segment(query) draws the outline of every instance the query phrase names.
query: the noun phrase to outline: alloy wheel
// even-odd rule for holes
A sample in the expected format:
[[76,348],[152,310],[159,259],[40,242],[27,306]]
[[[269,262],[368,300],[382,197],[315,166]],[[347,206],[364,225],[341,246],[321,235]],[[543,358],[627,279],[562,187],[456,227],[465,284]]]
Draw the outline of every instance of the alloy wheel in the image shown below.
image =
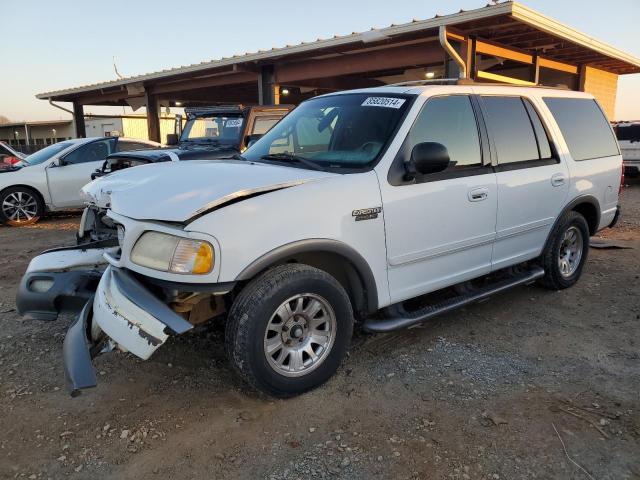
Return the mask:
[[565,231],[560,247],[558,257],[558,264],[561,275],[565,278],[571,277],[575,273],[579,266],[582,258],[584,245],[582,232],[577,227],[573,226]]
[[16,191],[6,196],[3,201],[2,206],[3,213],[6,219],[16,223],[27,222],[37,216],[38,207],[36,199],[31,193],[20,191]]
[[327,357],[334,343],[337,327],[335,312],[327,300],[318,295],[307,293],[293,296],[279,306],[268,322],[264,337],[264,353],[269,364],[277,373],[289,377],[297,377],[305,375],[316,369]]

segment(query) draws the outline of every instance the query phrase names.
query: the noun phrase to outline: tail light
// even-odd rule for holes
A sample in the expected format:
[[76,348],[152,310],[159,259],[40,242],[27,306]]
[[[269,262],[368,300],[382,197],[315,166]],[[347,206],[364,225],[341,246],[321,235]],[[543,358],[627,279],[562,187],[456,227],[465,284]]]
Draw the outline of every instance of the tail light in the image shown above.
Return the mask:
[[14,156],[6,156],[5,158],[4,156],[3,162],[7,164],[12,165],[19,163],[21,161],[18,157]]
[[619,191],[619,195],[621,194],[624,186],[625,178],[625,168],[624,164],[622,164],[621,169],[621,174]]

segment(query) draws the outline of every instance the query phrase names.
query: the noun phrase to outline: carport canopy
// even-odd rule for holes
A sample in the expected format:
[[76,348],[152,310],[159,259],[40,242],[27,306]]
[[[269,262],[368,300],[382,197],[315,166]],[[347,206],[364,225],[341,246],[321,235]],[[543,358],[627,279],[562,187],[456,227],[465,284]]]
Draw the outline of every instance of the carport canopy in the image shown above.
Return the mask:
[[295,104],[318,94],[347,89],[377,86],[405,81],[458,77],[478,81],[524,84],[562,85],[575,90],[591,91],[600,101],[609,115],[613,114],[618,75],[640,73],[640,59],[594,39],[516,2],[506,2],[477,9],[378,29],[251,53],[90,85],[38,94],[39,99],[61,102],[72,102],[77,136],[84,137],[83,105],[147,106],[149,139],[160,141],[159,110],[161,106],[185,106],[227,104]]

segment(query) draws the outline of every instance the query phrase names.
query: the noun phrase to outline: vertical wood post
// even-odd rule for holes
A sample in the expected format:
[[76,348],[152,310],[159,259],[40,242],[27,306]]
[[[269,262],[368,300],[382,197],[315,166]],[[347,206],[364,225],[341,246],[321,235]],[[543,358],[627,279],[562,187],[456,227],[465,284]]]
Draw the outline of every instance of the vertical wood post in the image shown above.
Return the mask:
[[147,116],[148,138],[150,141],[161,142],[160,135],[159,105],[157,96],[156,96],[145,90],[145,96]]
[[83,105],[77,101],[73,101],[73,118],[76,138],[86,138],[86,132],[84,118],[84,114]]

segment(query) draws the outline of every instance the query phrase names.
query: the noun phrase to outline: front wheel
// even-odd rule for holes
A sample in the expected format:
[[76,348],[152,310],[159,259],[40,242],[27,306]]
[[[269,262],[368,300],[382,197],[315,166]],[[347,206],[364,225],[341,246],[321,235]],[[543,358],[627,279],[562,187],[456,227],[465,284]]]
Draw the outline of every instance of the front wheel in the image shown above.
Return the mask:
[[21,226],[36,223],[43,214],[44,208],[43,203],[39,195],[31,189],[24,187],[11,187],[0,193],[0,222],[10,226]]
[[225,333],[225,347],[231,363],[241,378],[254,388],[272,396],[284,398],[304,393],[324,383],[335,373],[346,353],[353,331],[353,313],[349,299],[345,291],[335,278],[323,271],[306,265],[289,264],[280,266],[268,271],[252,281],[239,295],[230,311]]
[[588,255],[589,247],[589,227],[584,217],[575,211],[571,211],[562,216],[552,232],[547,245],[541,257],[541,261],[545,274],[540,283],[547,288],[557,290],[568,288],[577,282],[581,274]]

